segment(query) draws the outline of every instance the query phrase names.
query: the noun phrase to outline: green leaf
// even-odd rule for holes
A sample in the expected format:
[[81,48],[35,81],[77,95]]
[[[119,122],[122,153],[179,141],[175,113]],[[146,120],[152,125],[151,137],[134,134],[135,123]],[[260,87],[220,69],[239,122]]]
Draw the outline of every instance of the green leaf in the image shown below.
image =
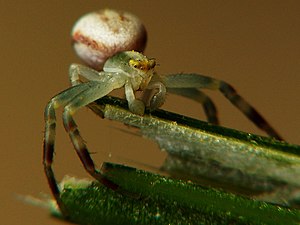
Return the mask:
[[65,204],[68,211],[71,212],[69,220],[81,224],[101,225],[99,224],[137,224],[141,225],[146,224],[253,224],[299,224],[300,220],[300,211],[293,210],[253,200],[216,190],[201,187],[192,183],[168,178],[155,174],[119,165],[106,163],[104,170],[107,177],[122,187],[127,194],[122,194],[111,190],[96,182],[87,183],[84,180],[82,185],[80,180],[71,179],[64,181],[64,189],[62,193],[62,199]]

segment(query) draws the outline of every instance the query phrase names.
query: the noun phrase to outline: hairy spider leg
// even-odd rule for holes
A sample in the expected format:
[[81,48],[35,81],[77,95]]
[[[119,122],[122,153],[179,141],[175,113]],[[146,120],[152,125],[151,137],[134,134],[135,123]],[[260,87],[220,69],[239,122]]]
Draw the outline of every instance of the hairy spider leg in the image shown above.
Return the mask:
[[103,177],[101,171],[97,170],[86,146],[80,134],[77,126],[73,118],[73,114],[82,107],[106,95],[114,89],[122,87],[125,83],[124,76],[116,77],[112,79],[109,75],[103,82],[96,81],[92,81],[74,86],[62,92],[51,99],[47,105],[45,111],[45,129],[44,146],[43,159],[44,169],[52,192],[59,206],[62,211],[63,215],[68,215],[60,198],[60,193],[54,174],[52,167],[54,150],[56,121],[55,110],[56,109],[61,106],[65,106],[63,114],[63,119],[65,130],[68,132],[75,149],[80,159],[88,173],[105,185],[110,188],[115,190],[119,187]]
[[206,94],[199,90],[194,88],[168,88],[168,92],[171,93],[179,95],[184,97],[189,98],[195,101],[200,103],[203,107],[205,114],[207,118],[208,122],[217,125],[219,125],[219,118],[218,120],[217,110],[215,105],[211,99],[211,98],[206,95]]
[[198,74],[172,74],[170,75],[162,76],[161,78],[163,83],[165,84],[167,88],[197,88],[201,89],[202,88],[207,89],[218,90],[234,105],[249,119],[259,128],[264,131],[270,136],[275,138],[279,140],[283,140],[282,138],[275,130],[261,115],[257,110],[248,103],[245,99],[241,97],[231,85],[223,81],[219,80],[206,76]]

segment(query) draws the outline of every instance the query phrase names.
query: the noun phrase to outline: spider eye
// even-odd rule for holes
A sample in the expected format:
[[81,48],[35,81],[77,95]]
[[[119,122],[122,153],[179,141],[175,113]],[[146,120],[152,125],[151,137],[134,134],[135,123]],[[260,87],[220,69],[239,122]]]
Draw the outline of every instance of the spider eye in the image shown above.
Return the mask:
[[140,66],[140,62],[136,60],[132,59],[129,61],[129,65],[135,68],[139,68]]

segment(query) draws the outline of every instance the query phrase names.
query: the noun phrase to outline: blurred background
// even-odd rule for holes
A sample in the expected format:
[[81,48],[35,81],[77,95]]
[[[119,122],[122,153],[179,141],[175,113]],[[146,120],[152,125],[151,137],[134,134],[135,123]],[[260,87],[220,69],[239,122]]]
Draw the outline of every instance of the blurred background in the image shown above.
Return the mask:
[[[117,1],[69,0],[35,1],[28,1],[0,1],[0,32],[1,80],[0,84],[1,100],[1,150],[0,154],[1,158],[0,168],[2,180],[0,188],[1,198],[0,208],[1,224],[64,224],[61,221],[51,218],[48,211],[28,205],[17,199],[18,195],[30,195],[38,197],[41,193],[50,194],[42,166],[42,144],[44,124],[43,111],[47,102],[52,96],[68,87],[68,66],[74,62],[80,62],[72,50],[70,39],[70,32],[74,23],[82,14],[106,7],[129,11],[141,18],[148,31],[148,44],[145,55],[157,58],[159,65],[157,69],[160,73],[195,72],[216,77],[232,84],[250,103],[254,105],[283,136],[289,142],[299,145],[300,113],[299,89],[300,81],[300,1],[225,1],[137,1]],[[96,161],[99,166],[103,160],[120,162],[136,166],[144,164],[159,167],[166,156],[160,152],[156,144],[137,135],[129,134],[137,131],[115,122],[100,119],[87,109],[82,109],[76,116],[81,131]],[[58,124],[55,166],[55,171],[59,180],[66,174],[82,177],[88,177],[79,161],[61,124],[60,114],[58,114]],[[209,92],[217,104],[222,125],[249,132],[263,134],[253,125],[219,93]],[[164,109],[205,120],[201,106],[182,98],[169,96]]]

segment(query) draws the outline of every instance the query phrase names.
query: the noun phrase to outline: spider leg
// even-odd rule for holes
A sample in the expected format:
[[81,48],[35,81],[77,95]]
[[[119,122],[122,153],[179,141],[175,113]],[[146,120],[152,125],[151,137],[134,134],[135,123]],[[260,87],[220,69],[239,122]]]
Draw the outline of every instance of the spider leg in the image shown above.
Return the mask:
[[153,111],[157,109],[164,104],[166,96],[166,92],[167,92],[165,85],[162,82],[153,80],[149,83],[147,87],[143,92],[142,100],[145,104],[148,108],[149,106],[150,111]]
[[79,109],[102,97],[106,95],[114,89],[122,87],[123,85],[115,87],[112,83],[110,85],[106,83],[100,82],[90,81],[89,89],[85,90],[79,95],[71,100],[64,108],[63,117],[63,121],[66,132],[68,133],[72,143],[84,167],[88,173],[100,182],[110,188],[116,190],[118,186],[106,179],[103,175],[101,171],[96,169],[95,165],[90,155],[87,147],[79,131],[78,127],[73,118],[74,113]]
[[217,111],[215,106],[211,99],[201,91],[194,88],[170,88],[166,89],[165,85],[156,78],[156,80],[151,81],[147,87],[147,88],[143,93],[142,100],[145,104],[148,108],[149,106],[150,111],[153,111],[159,108],[165,101],[167,91],[171,93],[172,93],[186,97],[192,99],[197,102],[201,103],[204,109],[206,115],[209,122],[213,124],[219,124],[219,121],[217,115]]
[[128,102],[128,106],[130,111],[134,113],[139,115],[143,115],[144,114],[145,106],[144,102],[140,100],[136,99],[134,91],[131,85],[132,84],[126,83],[125,86],[125,93],[126,99]]
[[199,90],[194,88],[168,88],[168,92],[175,94],[180,95],[184,97],[189,98],[195,101],[200,103],[202,105],[208,121],[209,122],[218,126],[219,122],[217,114],[217,110],[215,105],[213,102],[206,94]]
[[66,215],[66,210],[65,210],[60,198],[60,192],[53,172],[52,167],[54,150],[55,138],[56,118],[55,109],[65,104],[80,93],[88,88],[87,84],[82,84],[75,87],[72,87],[66,90],[55,96],[50,100],[45,109],[44,115],[45,121],[45,128],[43,148],[43,158],[44,170],[47,177],[50,188],[63,214]]
[[77,96],[67,103],[64,108],[63,115],[63,121],[66,132],[69,134],[71,141],[84,167],[89,174],[98,180],[105,185],[113,189],[116,189],[116,186],[112,183],[104,178],[100,170],[96,170],[95,165],[90,155],[86,145],[83,139],[80,134],[78,127],[73,118],[74,113],[81,108],[110,93],[112,90],[123,87],[126,81],[120,76],[118,80],[118,75],[114,75],[116,79],[112,79],[108,78],[105,82],[93,81],[88,82],[89,88],[83,91]]
[[206,76],[198,74],[174,74],[172,75],[161,76],[162,81],[166,86],[168,88],[203,88],[215,90],[218,90],[234,105],[249,119],[259,128],[264,131],[270,136],[275,138],[279,140],[283,140],[282,138],[275,130],[261,115],[258,111],[239,95],[233,87],[229,84],[223,81],[219,80]]
[[104,178],[101,172],[96,170],[93,161],[90,156],[86,146],[73,119],[72,115],[80,108],[106,95],[114,89],[122,87],[124,85],[124,81],[121,76],[117,81],[113,79],[109,79],[104,82],[91,81],[74,86],[66,90],[55,96],[50,100],[45,109],[45,130],[44,143],[43,160],[44,168],[48,181],[50,187],[54,197],[64,216],[69,216],[60,198],[60,191],[56,181],[52,167],[54,151],[55,134],[56,120],[55,109],[61,106],[65,106],[63,116],[64,126],[69,135],[78,155],[80,158],[86,170],[95,178],[108,187],[116,190],[117,186]]
[[80,76],[81,76],[90,81],[99,81],[104,78],[105,78],[106,73],[102,72],[99,72],[89,67],[79,64],[71,64],[71,66],[69,68],[69,79],[72,86],[75,86],[83,82],[80,80]]

